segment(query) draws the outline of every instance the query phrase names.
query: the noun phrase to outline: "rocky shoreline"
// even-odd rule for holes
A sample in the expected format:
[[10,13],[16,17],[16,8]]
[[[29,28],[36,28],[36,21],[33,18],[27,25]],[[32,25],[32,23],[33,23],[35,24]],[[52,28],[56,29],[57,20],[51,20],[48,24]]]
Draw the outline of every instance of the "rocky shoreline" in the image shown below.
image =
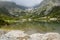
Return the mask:
[[60,34],[59,33],[55,33],[53,32],[41,34],[42,33],[35,33],[30,35],[24,32],[25,31],[18,30],[14,30],[8,31],[0,30],[0,40],[60,40]]

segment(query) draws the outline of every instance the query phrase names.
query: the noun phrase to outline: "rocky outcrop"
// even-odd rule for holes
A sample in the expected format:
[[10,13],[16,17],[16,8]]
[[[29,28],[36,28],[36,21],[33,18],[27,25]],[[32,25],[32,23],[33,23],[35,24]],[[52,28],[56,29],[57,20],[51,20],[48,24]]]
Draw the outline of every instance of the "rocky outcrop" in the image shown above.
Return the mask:
[[4,35],[2,35],[0,40],[20,40],[27,39],[27,37],[28,39],[27,34],[24,33],[24,31],[15,30],[14,32],[13,30],[9,32]]
[[44,0],[39,4],[41,5],[37,8],[36,12],[37,11],[36,13],[39,13],[41,15],[42,10],[44,12],[42,14],[46,15],[50,13],[51,11],[51,9],[52,11],[55,6],[60,6],[60,0]]
[[11,31],[10,31],[5,34],[1,35],[0,40],[60,40],[60,34],[58,33],[51,33],[53,32],[44,34],[36,33],[29,35],[24,32],[24,31],[17,30],[13,30]]
[[46,33],[41,40],[60,40],[60,34],[58,33]]
[[1,30],[0,31],[0,37],[8,32],[9,31]]
[[30,34],[30,39],[28,40],[41,40],[44,34],[36,33],[31,35]]

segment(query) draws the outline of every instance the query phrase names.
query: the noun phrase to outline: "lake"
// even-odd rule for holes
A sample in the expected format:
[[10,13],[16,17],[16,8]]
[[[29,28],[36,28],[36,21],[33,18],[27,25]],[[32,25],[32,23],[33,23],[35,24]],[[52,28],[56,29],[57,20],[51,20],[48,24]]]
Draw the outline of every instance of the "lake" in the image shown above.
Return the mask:
[[41,33],[52,32],[56,32],[60,33],[60,22],[41,22],[34,21],[30,22],[26,22],[13,24],[6,26],[1,27],[2,29],[15,30],[22,30],[29,34],[37,33]]

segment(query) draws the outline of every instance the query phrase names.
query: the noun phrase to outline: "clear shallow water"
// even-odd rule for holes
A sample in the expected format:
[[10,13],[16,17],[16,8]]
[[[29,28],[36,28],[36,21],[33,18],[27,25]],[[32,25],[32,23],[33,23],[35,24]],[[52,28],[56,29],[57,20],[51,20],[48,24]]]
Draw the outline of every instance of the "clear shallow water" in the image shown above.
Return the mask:
[[18,30],[22,30],[29,34],[37,33],[41,33],[52,32],[56,32],[60,33],[60,23],[56,22],[26,22],[22,23],[19,23],[13,24],[2,28],[11,29]]
[[51,32],[59,32],[60,34],[59,29],[60,31],[60,23],[56,22],[25,22],[23,23],[18,23],[15,25],[13,25],[13,28],[17,27],[16,28],[16,29],[20,29],[23,30],[28,33],[36,33],[37,31],[37,33],[41,32],[39,33]]

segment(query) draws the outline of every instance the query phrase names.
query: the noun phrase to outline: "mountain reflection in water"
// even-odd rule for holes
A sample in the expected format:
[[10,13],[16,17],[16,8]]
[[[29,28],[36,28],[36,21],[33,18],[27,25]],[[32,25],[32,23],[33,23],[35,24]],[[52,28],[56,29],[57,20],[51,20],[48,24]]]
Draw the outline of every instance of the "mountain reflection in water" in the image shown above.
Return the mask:
[[21,30],[22,30],[29,34],[36,33],[41,33],[52,32],[56,32],[60,33],[59,31],[60,29],[60,23],[56,22],[26,22],[22,23],[18,23],[10,25],[7,27],[4,28],[10,29]]

